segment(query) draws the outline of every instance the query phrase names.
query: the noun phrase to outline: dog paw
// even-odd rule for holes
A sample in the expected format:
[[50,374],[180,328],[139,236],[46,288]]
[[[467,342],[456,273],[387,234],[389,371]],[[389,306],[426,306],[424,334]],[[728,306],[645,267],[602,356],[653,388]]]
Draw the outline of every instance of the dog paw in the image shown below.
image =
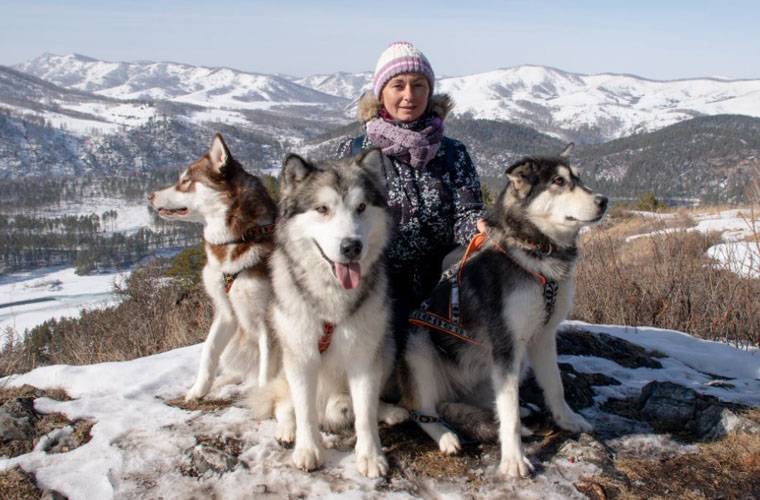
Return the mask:
[[356,460],[359,473],[369,478],[376,478],[384,476],[388,473],[388,463],[386,457],[381,453],[373,453],[361,454],[357,453]]
[[443,434],[440,438],[438,442],[440,451],[446,455],[454,455],[458,453],[461,449],[461,445],[458,436],[450,431]]
[[330,397],[326,405],[324,419],[321,426],[326,430],[332,432],[337,432],[351,426],[354,420],[353,406],[350,396],[346,394],[339,394]]
[[291,422],[285,423],[278,423],[275,432],[275,438],[279,444],[285,447],[289,447],[294,443],[295,437],[295,430],[296,432],[295,424]]
[[185,394],[185,402],[189,402],[198,400],[203,398],[208,392],[210,388],[205,384],[196,384]]
[[559,427],[565,430],[576,433],[585,432],[592,432],[593,427],[585,418],[569,409],[564,415],[555,416],[555,421]]
[[509,478],[524,478],[529,476],[534,469],[534,467],[522,452],[517,452],[513,457],[502,457],[499,467],[499,472]]
[[322,465],[323,451],[317,446],[304,446],[296,448],[293,453],[293,464],[300,469],[308,472],[316,469]]
[[409,412],[405,409],[401,407],[390,405],[382,405],[379,409],[379,421],[387,425],[391,426],[399,424],[405,421],[409,418]]

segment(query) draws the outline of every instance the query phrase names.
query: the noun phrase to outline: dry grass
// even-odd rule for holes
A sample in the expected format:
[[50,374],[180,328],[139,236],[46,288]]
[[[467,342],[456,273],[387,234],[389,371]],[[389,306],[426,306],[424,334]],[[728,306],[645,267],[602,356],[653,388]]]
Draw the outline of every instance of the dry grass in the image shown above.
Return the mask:
[[[760,494],[760,436],[742,434],[729,436],[719,441],[700,445],[697,453],[680,454],[656,459],[635,459],[627,458],[616,460],[614,464],[617,474],[607,474],[582,481],[579,487],[591,497],[603,498],[670,499],[674,498],[693,499],[718,498],[758,498]],[[603,495],[598,495],[601,488]]]
[[5,500],[34,500],[42,498],[43,493],[36,485],[34,476],[26,472],[18,466],[0,472],[0,495]]
[[[760,280],[742,278],[726,270],[717,268],[705,254],[708,248],[720,241],[719,234],[681,231],[653,235],[625,242],[627,236],[651,231],[652,220],[636,217],[596,228],[585,235],[581,244],[583,256],[578,267],[578,279],[573,318],[595,323],[651,326],[685,331],[703,338],[727,341],[739,346],[757,345],[760,341]],[[693,220],[684,214],[653,230],[679,227],[682,222],[693,224]]]

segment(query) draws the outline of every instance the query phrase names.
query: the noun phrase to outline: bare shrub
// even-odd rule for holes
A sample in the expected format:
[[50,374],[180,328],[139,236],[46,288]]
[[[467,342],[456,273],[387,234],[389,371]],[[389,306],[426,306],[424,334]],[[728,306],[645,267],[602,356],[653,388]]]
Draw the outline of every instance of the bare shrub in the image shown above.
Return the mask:
[[593,323],[619,324],[656,327],[685,331],[703,338],[728,341],[738,346],[758,345],[760,339],[760,280],[743,278],[727,270],[717,267],[705,254],[707,249],[719,241],[717,233],[705,234],[694,231],[661,232],[650,237],[643,237],[628,243],[613,229],[600,228],[588,234],[584,239],[582,250],[583,256],[579,264],[574,318]]

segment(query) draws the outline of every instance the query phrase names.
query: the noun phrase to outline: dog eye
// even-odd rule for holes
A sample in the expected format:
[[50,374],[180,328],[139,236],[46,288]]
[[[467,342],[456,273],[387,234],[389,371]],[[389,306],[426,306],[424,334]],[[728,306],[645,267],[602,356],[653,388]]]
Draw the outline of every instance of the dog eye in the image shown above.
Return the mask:
[[557,176],[552,180],[553,184],[554,184],[561,187],[562,186],[564,186],[566,182],[564,178],[560,176]]
[[315,210],[319,213],[323,215],[327,215],[329,212],[329,210],[327,206],[322,205],[315,208]]
[[356,209],[357,213],[361,214],[362,213],[366,210],[366,204],[364,203],[362,203],[358,205]]

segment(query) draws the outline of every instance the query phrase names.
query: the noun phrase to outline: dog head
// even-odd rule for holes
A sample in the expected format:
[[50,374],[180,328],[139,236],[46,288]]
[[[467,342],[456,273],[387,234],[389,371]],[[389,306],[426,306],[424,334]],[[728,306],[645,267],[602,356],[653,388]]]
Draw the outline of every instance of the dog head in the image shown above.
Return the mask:
[[380,177],[385,160],[380,151],[374,148],[349,159],[314,163],[293,154],[288,155],[284,160],[280,183],[280,218],[278,222],[278,238],[287,252],[292,244],[300,247],[299,255],[308,256],[304,265],[321,266],[334,277],[336,284],[345,289],[353,289],[359,286],[363,272],[379,259],[388,240],[391,224],[384,192],[381,186]]
[[528,157],[520,160],[509,167],[505,172],[509,182],[500,196],[497,209],[514,220],[526,220],[539,229],[539,231],[561,246],[568,246],[573,244],[580,229],[584,226],[600,221],[606,212],[608,200],[605,196],[594,193],[582,183],[577,170],[568,163],[567,158],[572,147],[572,143],[558,157]]
[[[148,195],[149,204],[165,219],[207,223],[215,218],[226,221],[227,226],[236,221],[235,212],[246,212],[248,217],[254,217],[263,210],[273,212],[274,205],[263,187],[254,177],[247,174],[243,168],[232,156],[220,133],[216,135],[208,152],[183,170],[175,184],[164,189],[153,192]],[[258,203],[253,198],[259,199],[262,203]],[[242,203],[247,206],[236,207]]]

